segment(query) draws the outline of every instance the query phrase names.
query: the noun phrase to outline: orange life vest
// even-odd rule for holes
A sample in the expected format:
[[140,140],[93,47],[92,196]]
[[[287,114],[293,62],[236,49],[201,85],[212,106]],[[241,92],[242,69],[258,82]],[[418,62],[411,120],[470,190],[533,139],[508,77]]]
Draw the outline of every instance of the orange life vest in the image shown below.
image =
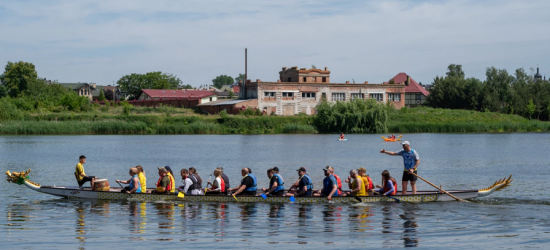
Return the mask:
[[221,180],[220,189],[221,191],[219,192],[225,192],[225,180],[224,182],[223,178],[219,177]]
[[337,175],[333,173],[333,175],[335,178],[337,182],[338,190],[337,188],[338,195],[341,195],[342,193],[342,185],[341,180]]
[[[397,183],[396,181],[392,176],[391,180],[393,184],[394,188],[394,190],[391,194],[391,195],[395,195],[397,192]],[[383,184],[385,186],[383,187],[385,192],[389,192],[387,191],[392,190],[390,188],[386,187],[386,184],[387,182]]]
[[369,175],[366,175],[367,179],[368,177],[369,184],[367,188],[367,191],[373,189],[374,187],[372,180]]
[[[172,189],[172,181],[169,176],[166,175],[166,178],[167,176],[169,180],[170,180],[166,188],[165,187],[165,192],[170,192]],[[160,186],[161,188],[161,180],[165,177],[160,177],[156,184],[157,188],[157,191]]]

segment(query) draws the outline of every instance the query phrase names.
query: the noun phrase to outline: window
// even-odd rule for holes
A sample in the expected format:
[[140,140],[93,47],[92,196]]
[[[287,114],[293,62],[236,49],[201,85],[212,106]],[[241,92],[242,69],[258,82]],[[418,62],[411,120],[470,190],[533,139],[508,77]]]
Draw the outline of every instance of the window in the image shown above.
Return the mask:
[[390,93],[388,95],[388,101],[400,101],[401,97],[400,97],[401,95],[400,94]]
[[352,93],[351,96],[352,101],[354,99],[362,99],[360,100],[364,99],[364,94],[362,93]]
[[312,77],[312,82],[316,82],[316,77]]
[[316,97],[316,93],[307,92],[303,92],[302,94],[302,98],[314,98]]
[[264,92],[264,96],[267,97],[275,97],[275,92]]
[[375,99],[375,100],[380,102],[383,101],[383,94],[369,94],[369,98]]
[[345,93],[332,93],[332,101],[345,101]]
[[416,94],[416,98],[414,98],[418,101],[421,101],[422,99],[422,94]]
[[80,91],[80,95],[83,95],[83,91],[85,91],[81,89]]
[[322,82],[326,82],[326,77],[322,77]]
[[303,77],[303,82],[307,82],[307,78],[305,77]]
[[293,97],[293,92],[283,92],[282,95],[284,97]]

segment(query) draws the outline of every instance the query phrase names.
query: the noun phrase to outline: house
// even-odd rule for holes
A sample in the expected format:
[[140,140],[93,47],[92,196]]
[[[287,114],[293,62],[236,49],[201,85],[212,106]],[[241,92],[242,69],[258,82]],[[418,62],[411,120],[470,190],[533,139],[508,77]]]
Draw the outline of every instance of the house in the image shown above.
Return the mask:
[[94,101],[98,101],[101,91],[105,91],[105,95],[108,100],[113,100],[113,93],[114,91],[114,96],[116,101],[120,100],[121,94],[120,88],[114,86],[108,85],[107,86],[97,85],[95,89],[92,92],[92,100]]
[[294,67],[289,68],[283,67],[279,74],[279,79],[275,82],[264,82],[258,79],[254,82],[248,80],[245,86],[240,89],[239,96],[243,99],[257,99],[257,107],[268,114],[273,113],[279,115],[293,115],[301,113],[311,115],[316,113],[316,107],[323,99],[329,102],[344,101],[348,101],[354,99],[366,99],[371,98],[383,103],[391,102],[396,108],[400,108],[405,105],[404,98],[405,90],[405,86],[401,84],[373,84],[366,81],[363,83],[357,84],[348,82],[342,83],[330,83],[330,73],[325,66],[324,70],[314,68],[310,69]]
[[132,104],[138,106],[144,106],[155,107],[161,105],[168,105],[178,107],[184,107],[193,108],[200,104],[217,101],[217,94],[213,92],[206,90],[181,90],[159,89],[143,89],[141,94],[138,99],[130,102]]
[[91,100],[93,100],[93,96],[92,92],[96,89],[96,84],[94,83],[89,83],[91,84],[85,83],[58,83],[62,86],[70,90],[72,90],[76,92],[79,96],[83,96],[87,97]]
[[427,99],[429,92],[408,75],[402,72],[398,74],[389,81],[392,82],[392,79],[394,84],[398,84],[405,85],[405,106],[409,108],[414,107],[420,106],[424,105]]

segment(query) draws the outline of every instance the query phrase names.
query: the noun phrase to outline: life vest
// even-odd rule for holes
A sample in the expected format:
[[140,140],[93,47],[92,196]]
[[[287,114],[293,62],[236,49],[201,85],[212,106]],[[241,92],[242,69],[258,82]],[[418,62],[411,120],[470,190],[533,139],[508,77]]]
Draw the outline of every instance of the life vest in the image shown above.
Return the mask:
[[227,189],[231,188],[230,187],[230,183],[228,177],[224,174],[222,173],[221,177],[223,180]]
[[338,195],[341,195],[342,193],[342,185],[341,180],[337,175],[333,173],[333,175],[335,178],[337,182],[338,190],[337,188]]
[[[253,186],[251,187],[246,188],[245,191],[251,192],[255,192],[256,190],[257,182],[256,177],[252,174],[248,174],[247,176],[251,177],[253,180]],[[247,177],[245,176],[242,181],[241,184],[242,186],[244,183],[244,179]]]
[[196,189],[201,189],[201,187],[198,183],[198,181],[194,175],[189,175],[188,178],[192,181],[192,185],[189,187],[188,191],[190,191]]
[[310,178],[306,173],[305,175],[300,178],[300,179],[304,177],[306,178],[307,182],[306,186],[308,191],[312,191],[313,189],[313,184]]
[[138,187],[135,193],[141,193],[141,189],[142,191],[139,179],[137,176],[138,175],[134,175],[132,178],[132,179],[129,184],[130,191],[131,190],[133,190],[135,188],[133,179],[136,178],[138,178]]
[[225,192],[226,188],[225,186],[225,182],[223,178],[220,177],[221,182],[220,185],[220,192]]
[[171,186],[170,193],[175,193],[175,181],[172,175],[168,172],[167,175],[169,177]]
[[[392,184],[393,182],[394,190],[391,194],[391,195],[395,195],[397,192],[397,183],[396,181],[392,176],[391,180]],[[387,192],[391,190],[391,188],[387,187],[386,186],[387,181],[385,184],[384,182],[384,192]]]
[[366,176],[361,176],[360,178],[362,179],[363,185],[365,189],[366,193],[367,191],[366,195],[368,196],[368,189],[370,185],[370,182],[368,176],[364,175]]
[[[161,188],[161,180],[165,177],[160,177],[156,184],[158,192],[159,190],[160,192],[159,188]],[[170,180],[164,192],[167,192],[172,189],[172,183]]]
[[143,172],[140,172],[138,175],[139,181],[141,186],[141,190],[143,191],[146,191],[146,177]]
[[366,190],[370,190],[374,188],[374,186],[372,180],[369,175],[366,175],[367,178],[369,182],[368,189]]
[[277,174],[273,174],[273,176],[277,177],[278,181],[278,185],[275,189],[274,192],[278,192],[282,190],[284,190],[284,186],[283,186],[284,184],[281,177]]
[[[359,192],[358,192],[353,196],[366,196],[366,194],[365,185],[362,184],[360,188]],[[355,178],[352,183],[352,190],[357,188],[358,187],[358,183],[357,178]],[[362,179],[361,177],[358,178]]]

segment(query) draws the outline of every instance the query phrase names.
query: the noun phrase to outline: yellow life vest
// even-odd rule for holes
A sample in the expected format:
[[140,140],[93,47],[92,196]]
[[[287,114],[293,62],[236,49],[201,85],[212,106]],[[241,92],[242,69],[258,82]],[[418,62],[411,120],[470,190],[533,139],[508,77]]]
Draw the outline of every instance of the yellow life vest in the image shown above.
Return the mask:
[[175,182],[174,178],[169,171],[167,174],[168,178],[169,177],[171,184],[171,188],[170,193],[175,193]]
[[369,185],[369,181],[367,176],[365,175],[366,176],[362,176],[361,178],[363,182],[363,187],[365,188],[365,195],[368,196],[368,192],[366,190],[369,188],[367,188]]
[[[366,192],[365,187],[366,186],[362,185],[361,184],[360,191],[352,195],[357,196],[366,196]],[[352,183],[352,190],[356,189],[358,184],[357,178],[355,178]]]

